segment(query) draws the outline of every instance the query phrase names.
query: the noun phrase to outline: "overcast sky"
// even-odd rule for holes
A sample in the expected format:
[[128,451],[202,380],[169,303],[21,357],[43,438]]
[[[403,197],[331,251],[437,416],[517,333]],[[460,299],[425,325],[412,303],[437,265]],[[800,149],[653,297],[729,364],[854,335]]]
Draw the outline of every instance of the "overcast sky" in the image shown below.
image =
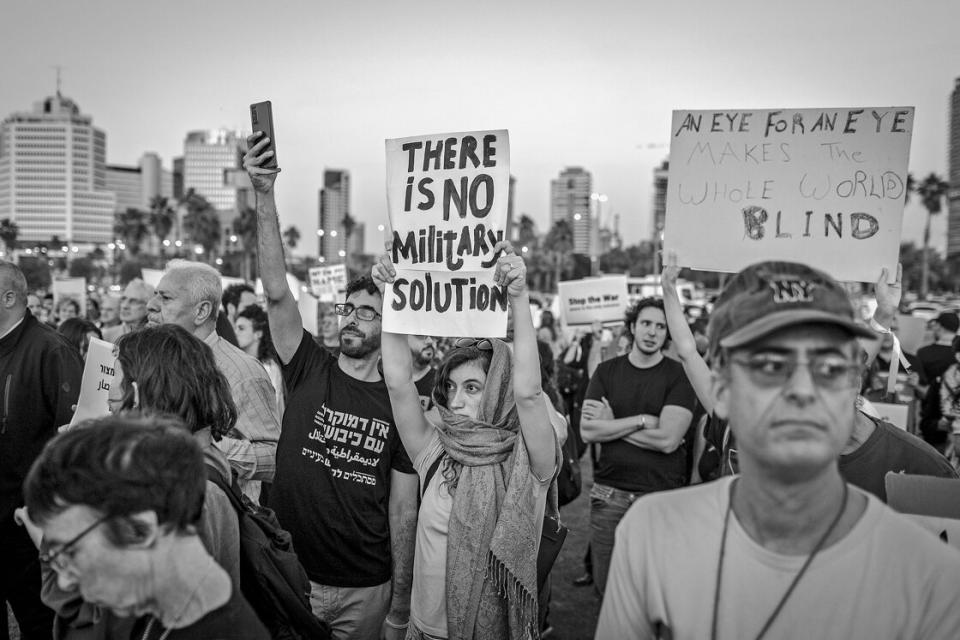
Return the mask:
[[[566,165],[581,165],[593,174],[594,190],[608,195],[604,213],[620,213],[623,237],[630,245],[650,235],[652,169],[666,157],[672,109],[887,106],[916,106],[910,170],[920,178],[933,171],[946,177],[950,93],[960,72],[960,2],[949,0],[879,3],[874,0],[812,0],[802,3],[749,0],[650,3],[637,0],[459,2],[450,0],[411,0],[396,2],[307,0],[274,2],[86,0],[4,3],[0,32],[0,117],[25,109],[55,90],[55,64],[63,67],[63,91],[108,134],[108,163],[134,165],[145,150],[159,152],[166,167],[182,152],[186,131],[220,127],[249,128],[248,103],[272,99],[281,172],[277,189],[282,225],[296,224],[305,238],[301,251],[314,252],[319,188],[324,168],[345,168],[351,172],[353,216],[367,224],[367,250],[380,244],[376,226],[385,219],[384,138],[505,127],[511,135],[511,172],[517,179],[517,212],[530,214],[545,231],[549,214],[549,181]],[[916,202],[905,213],[904,238],[919,241],[924,215]],[[934,226],[935,247],[945,246],[945,215]]]

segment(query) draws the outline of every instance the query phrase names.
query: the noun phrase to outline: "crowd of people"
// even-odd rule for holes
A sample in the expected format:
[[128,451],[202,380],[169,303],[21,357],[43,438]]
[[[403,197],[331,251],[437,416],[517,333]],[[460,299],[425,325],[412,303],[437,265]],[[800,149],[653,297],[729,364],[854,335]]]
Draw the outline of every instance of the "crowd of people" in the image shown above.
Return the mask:
[[[960,319],[945,313],[931,323],[932,343],[900,360],[891,333],[901,295],[899,276],[882,272],[876,286],[877,308],[869,325],[857,320],[847,292],[829,276],[805,264],[765,261],[733,275],[708,318],[688,319],[675,287],[679,269],[669,259],[662,275],[664,295],[632,304],[616,334],[599,325],[572,332],[546,311],[535,324],[524,261],[507,242],[498,243],[493,279],[509,295],[509,330],[506,339],[393,334],[382,330],[383,296],[397,272],[385,254],[322,315],[320,336],[308,333],[288,284],[274,193],[278,170],[264,168],[266,141],[254,136],[243,161],[256,194],[262,299],[247,284],[222,289],[220,273],[201,263],[172,261],[155,288],[134,279],[119,296],[100,298],[95,319],[79,318],[79,304],[47,309],[12,262],[0,262],[0,490],[0,589],[24,640],[102,638],[133,640],[312,638],[317,632],[336,639],[481,640],[573,637],[550,625],[549,528],[559,531],[570,492],[557,484],[570,465],[591,464],[589,538],[578,594],[603,601],[595,638],[903,638],[936,640],[960,637],[960,552],[885,504],[888,472],[958,478],[949,458],[960,445]],[[308,632],[291,620],[281,629],[252,592],[262,583],[251,575],[247,529],[251,515],[268,518],[292,545],[303,580],[302,603],[323,630]],[[117,356],[104,417],[68,428],[77,401],[85,351],[92,336],[115,343]],[[917,418],[904,430],[881,418],[872,404],[894,399],[916,405]]]

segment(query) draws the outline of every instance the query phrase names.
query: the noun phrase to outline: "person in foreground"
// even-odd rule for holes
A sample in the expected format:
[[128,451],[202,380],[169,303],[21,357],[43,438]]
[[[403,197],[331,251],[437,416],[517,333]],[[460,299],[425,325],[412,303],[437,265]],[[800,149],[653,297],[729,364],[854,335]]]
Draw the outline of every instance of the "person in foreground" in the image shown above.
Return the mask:
[[191,434],[181,426],[166,420],[120,416],[101,419],[85,428],[62,433],[49,443],[31,469],[24,486],[27,513],[42,534],[40,557],[57,571],[60,589],[79,591],[84,600],[110,610],[115,616],[138,618],[130,633],[122,637],[134,640],[267,640],[269,635],[224,569],[205,550],[197,532],[206,481],[203,453]]
[[[502,252],[495,269],[495,283],[506,288],[512,310],[514,331],[513,356],[503,340],[461,338],[441,362],[433,395],[441,421],[436,426],[425,418],[413,374],[412,355],[405,335],[383,332],[382,344],[384,376],[400,437],[421,478],[423,494],[418,520],[408,640],[446,638],[486,640],[538,637],[536,562],[547,492],[559,465],[559,447],[541,387],[539,356],[531,314],[524,262],[506,242],[495,245],[494,252]],[[382,288],[393,281],[396,272],[386,255],[372,269],[373,280]]]
[[844,482],[836,463],[853,430],[860,363],[858,336],[872,337],[868,329],[855,323],[853,310],[843,289],[826,274],[797,263],[764,262],[737,273],[719,298],[708,330],[713,361],[712,397],[717,415],[728,419],[738,442],[740,475],[685,489],[645,496],[634,504],[618,528],[610,574],[596,634],[597,639],[645,638],[704,639],[776,638],[939,639],[960,637],[960,554],[871,495]]

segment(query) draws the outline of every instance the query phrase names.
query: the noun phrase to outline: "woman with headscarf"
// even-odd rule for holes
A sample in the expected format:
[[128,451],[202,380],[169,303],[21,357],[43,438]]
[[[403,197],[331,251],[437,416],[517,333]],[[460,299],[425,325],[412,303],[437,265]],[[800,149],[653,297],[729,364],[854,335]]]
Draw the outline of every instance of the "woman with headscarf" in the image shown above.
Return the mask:
[[[513,353],[501,339],[458,339],[441,364],[434,392],[440,422],[436,425],[425,419],[413,379],[411,357],[405,336],[383,332],[382,343],[384,376],[399,434],[421,478],[423,494],[418,523],[408,640],[432,639],[473,640],[519,639],[537,636],[537,558],[547,492],[559,465],[559,448],[541,386],[538,346],[531,316],[524,261],[504,241],[493,249],[502,253],[495,267],[494,283],[506,290],[512,310],[514,333]],[[382,287],[394,280],[395,270],[386,255],[371,270],[375,281]]]

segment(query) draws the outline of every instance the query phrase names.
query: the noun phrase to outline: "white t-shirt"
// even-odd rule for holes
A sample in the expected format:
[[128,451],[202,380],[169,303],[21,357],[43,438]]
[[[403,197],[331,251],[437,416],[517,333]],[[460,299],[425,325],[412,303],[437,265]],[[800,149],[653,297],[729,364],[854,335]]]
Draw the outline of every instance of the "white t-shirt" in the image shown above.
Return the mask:
[[[873,496],[868,494],[868,508],[845,538],[819,553],[768,631],[767,638],[944,640],[960,638],[960,553],[889,508]],[[600,640],[657,638],[658,624],[673,635],[660,631],[661,637],[683,640],[709,640],[717,567],[731,477],[702,485],[647,495],[635,502],[618,526],[610,572],[595,639]],[[749,537],[731,513],[721,587],[717,639],[722,640],[754,639],[777,605],[807,556],[784,556],[765,549]]]
[[[427,486],[421,501],[417,525],[410,608],[411,622],[426,634],[446,638],[447,634],[446,587],[445,582],[448,532],[453,500],[447,489],[442,472],[444,463],[441,463]],[[430,467],[443,452],[443,446],[435,433],[413,462],[422,483]]]

